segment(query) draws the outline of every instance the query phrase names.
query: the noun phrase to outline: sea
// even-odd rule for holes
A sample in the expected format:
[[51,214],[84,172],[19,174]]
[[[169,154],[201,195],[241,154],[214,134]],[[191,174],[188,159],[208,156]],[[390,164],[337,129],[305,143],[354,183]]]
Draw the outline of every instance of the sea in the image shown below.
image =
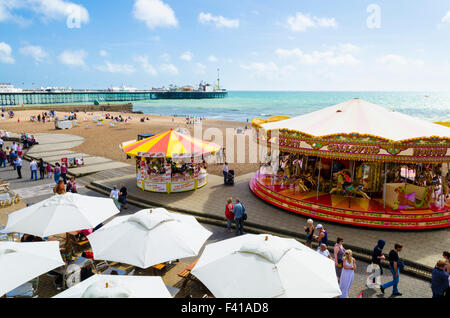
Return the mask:
[[254,118],[260,118],[264,119],[277,115],[283,115],[293,117],[311,112],[355,98],[360,98],[365,100],[408,115],[424,119],[433,122],[441,122],[450,121],[450,92],[352,92],[348,91],[330,92],[313,91],[315,92],[299,91],[292,92],[284,91],[229,91],[227,98],[208,99],[162,100],[153,100],[138,102],[133,102],[135,111],[141,111],[146,114],[186,117],[203,117],[209,119],[249,122]]

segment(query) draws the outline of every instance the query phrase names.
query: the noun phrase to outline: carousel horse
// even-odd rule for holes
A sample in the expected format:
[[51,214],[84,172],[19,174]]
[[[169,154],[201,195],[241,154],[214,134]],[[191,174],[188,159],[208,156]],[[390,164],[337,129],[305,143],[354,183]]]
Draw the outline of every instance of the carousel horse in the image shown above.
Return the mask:
[[359,195],[368,200],[372,200],[371,199],[363,190],[364,189],[362,185],[354,184],[356,185],[352,185],[346,188],[346,191],[348,191],[352,194],[354,194]]
[[301,178],[297,178],[294,182],[294,193],[297,186],[300,190],[300,192],[308,192],[310,191],[308,187],[305,184],[303,178],[299,177]]
[[337,180],[337,184],[336,187],[332,188],[329,193],[330,194],[332,194],[336,192],[340,193],[344,192],[344,186],[343,188],[344,180],[344,179],[341,173],[337,172],[339,173],[336,173]]

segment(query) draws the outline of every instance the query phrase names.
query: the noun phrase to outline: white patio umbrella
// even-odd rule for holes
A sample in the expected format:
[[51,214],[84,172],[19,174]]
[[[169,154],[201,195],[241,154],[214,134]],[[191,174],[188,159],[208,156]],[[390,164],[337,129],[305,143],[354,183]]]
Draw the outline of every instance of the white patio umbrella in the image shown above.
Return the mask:
[[87,196],[74,193],[68,193],[61,195],[57,195],[33,205],[15,212],[9,215],[6,227],[1,232],[7,233],[12,232],[17,232],[29,234],[41,237],[45,237],[62,233],[92,228],[96,227],[97,225],[120,212],[117,208],[112,199]]
[[68,289],[53,297],[54,298],[172,298],[161,277],[153,276],[130,276],[108,275],[93,275],[87,279]]
[[30,242],[26,243],[4,242],[0,242],[0,296],[1,296],[36,277],[56,268],[64,265],[59,248],[59,242],[54,241],[50,242]]
[[114,261],[145,268],[164,262],[197,255],[206,240],[212,233],[199,224],[193,216],[171,213],[162,207],[154,209],[146,209],[129,216],[117,217],[103,227],[87,237],[91,245],[95,259]]
[[195,276],[218,298],[271,298],[275,297],[294,298],[323,298],[339,296],[341,292],[336,277],[334,262],[293,239],[281,238],[276,236],[248,234],[207,245],[200,258],[191,273]]

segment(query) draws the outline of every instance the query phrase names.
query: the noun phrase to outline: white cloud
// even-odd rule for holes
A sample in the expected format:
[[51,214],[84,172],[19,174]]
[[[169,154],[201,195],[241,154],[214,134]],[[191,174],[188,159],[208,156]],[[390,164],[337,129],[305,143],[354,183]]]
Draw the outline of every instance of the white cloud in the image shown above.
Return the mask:
[[31,21],[13,13],[16,10],[30,10],[39,15],[44,22],[47,22],[51,20],[62,20],[66,19],[66,23],[69,28],[77,28],[81,27],[81,24],[87,24],[89,21],[89,14],[87,8],[69,1],[61,0],[2,0],[0,3],[0,21],[12,21],[22,25],[27,25]]
[[248,64],[241,64],[240,67],[245,70],[250,71],[253,77],[264,77],[270,80],[276,80],[280,79],[285,78],[291,74],[297,68],[293,65],[289,65],[279,66],[273,62],[253,62]]
[[319,51],[314,51],[308,54],[303,52],[300,48],[295,48],[290,50],[288,49],[277,49],[275,52],[278,56],[284,58],[295,57],[300,64],[311,65],[315,65],[321,63],[325,63],[331,66],[355,66],[360,64],[360,61],[352,55],[347,53],[337,52],[335,50]]
[[3,0],[1,1],[0,2],[0,22],[6,22],[10,21],[18,24],[21,26],[25,26],[30,25],[31,21],[13,13],[14,10],[23,7],[23,1],[13,0]]
[[349,43],[342,43],[340,44],[339,44],[338,48],[341,52],[346,53],[355,53],[360,51],[360,48],[357,46],[353,44]]
[[219,60],[213,55],[212,55],[208,57],[208,61],[211,62],[216,62]]
[[150,64],[147,56],[139,56],[135,58],[135,61],[139,63],[144,71],[149,74],[153,76],[156,76],[158,73],[156,69]]
[[446,23],[450,22],[450,12],[449,10],[443,18],[442,18],[441,22]]
[[0,42],[0,62],[3,63],[10,64],[14,64],[15,62],[14,58],[12,56],[12,50],[10,46],[6,43],[4,42]]
[[191,61],[193,57],[193,54],[189,51],[187,51],[183,53],[180,57],[180,59],[187,61]]
[[201,75],[206,74],[206,71],[207,67],[201,63],[196,63],[196,67],[195,72],[196,74],[200,74]]
[[174,27],[178,26],[178,22],[175,16],[175,14],[171,7],[160,0],[136,0],[134,4],[133,11],[134,17],[139,20],[144,21],[149,28],[153,29],[157,27]]
[[104,72],[115,73],[130,74],[135,72],[135,70],[134,66],[126,64],[115,64],[108,62],[110,61],[105,61],[105,65],[97,66],[95,67],[96,69]]
[[108,56],[109,53],[105,50],[100,50],[99,53],[100,56],[104,57]]
[[385,54],[376,61],[382,64],[394,66],[397,65],[422,66],[425,62],[419,59],[413,59],[407,58],[403,56],[394,54]]
[[163,61],[168,62],[170,59],[170,55],[167,53],[165,53],[160,56],[160,57]]
[[176,66],[172,64],[163,64],[160,66],[160,70],[165,73],[172,75],[178,75],[179,73],[179,72]]
[[289,16],[287,20],[287,27],[291,30],[295,32],[304,32],[307,28],[318,27],[329,27],[336,28],[337,24],[334,18],[319,18],[315,16],[311,18],[309,14],[305,15],[298,11],[295,16]]
[[30,56],[38,63],[42,62],[48,57],[48,53],[43,49],[39,46],[28,45],[28,46],[23,47],[19,50],[21,54],[25,55],[26,56]]
[[87,56],[88,55],[86,51],[82,50],[75,50],[77,51],[69,50],[64,50],[59,57],[59,61],[64,64],[71,66],[80,66],[84,67],[85,65],[85,61],[84,61]]
[[200,12],[199,17],[198,16],[198,21],[203,24],[214,24],[216,27],[221,28],[238,28],[239,26],[239,19],[229,19],[225,18],[222,16],[214,16],[209,13]]

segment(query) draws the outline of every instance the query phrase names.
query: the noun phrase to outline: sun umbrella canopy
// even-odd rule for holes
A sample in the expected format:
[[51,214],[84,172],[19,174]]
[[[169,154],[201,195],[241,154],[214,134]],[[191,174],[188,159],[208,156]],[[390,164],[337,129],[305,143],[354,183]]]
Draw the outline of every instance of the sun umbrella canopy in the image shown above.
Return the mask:
[[218,145],[213,143],[200,140],[185,134],[182,134],[173,130],[171,130],[152,137],[128,144],[122,147],[122,150],[129,156],[159,157],[174,158],[191,158],[192,156],[197,157],[219,151],[221,147]]
[[53,297],[54,298],[172,298],[161,277],[151,276],[134,276],[100,275],[94,275],[89,278]]
[[336,276],[334,262],[293,239],[281,238],[277,236],[248,234],[234,238],[207,245],[195,267],[191,272],[218,298],[271,298],[275,297],[298,298],[327,298],[341,295]]
[[145,268],[164,262],[182,258],[196,256],[206,240],[212,233],[199,224],[193,216],[171,213],[162,207],[154,209],[146,209],[129,216],[117,217],[106,225],[87,237],[91,245],[95,259],[114,261]]
[[13,213],[8,216],[8,221],[5,229],[1,232],[17,232],[29,234],[42,237],[74,231],[92,228],[104,221],[120,212],[117,208],[112,199],[87,196],[73,193],[67,193],[62,195],[57,195],[33,205]]
[[59,242],[53,241],[51,242],[32,242],[26,243],[4,242],[0,242],[0,296],[37,277],[53,269],[64,265],[59,249]]

